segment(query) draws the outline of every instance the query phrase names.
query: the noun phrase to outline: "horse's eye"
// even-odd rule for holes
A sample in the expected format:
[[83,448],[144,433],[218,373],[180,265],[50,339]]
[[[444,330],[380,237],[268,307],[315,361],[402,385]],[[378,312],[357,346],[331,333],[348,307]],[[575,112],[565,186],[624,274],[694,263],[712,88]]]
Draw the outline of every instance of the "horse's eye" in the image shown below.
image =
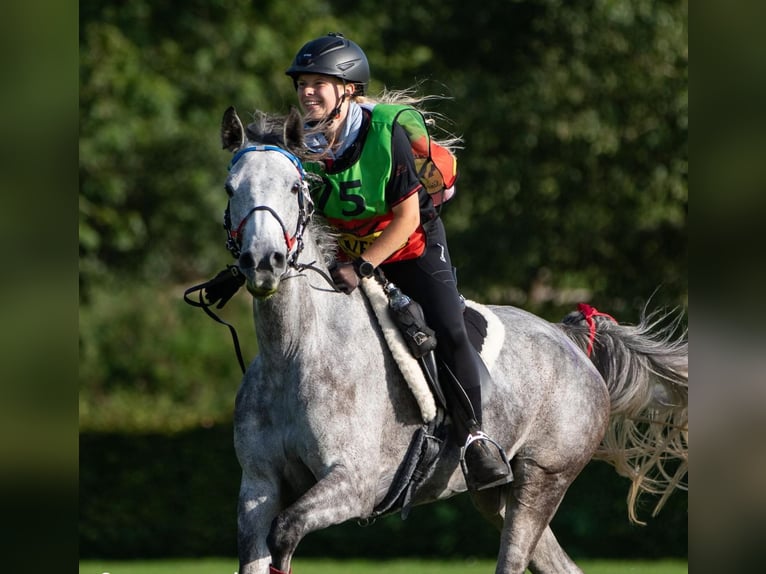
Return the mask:
[[300,181],[296,181],[293,185],[291,191],[296,194],[301,190],[301,183]]
[[225,184],[225,190],[228,197],[232,197],[234,193],[234,189],[229,183]]

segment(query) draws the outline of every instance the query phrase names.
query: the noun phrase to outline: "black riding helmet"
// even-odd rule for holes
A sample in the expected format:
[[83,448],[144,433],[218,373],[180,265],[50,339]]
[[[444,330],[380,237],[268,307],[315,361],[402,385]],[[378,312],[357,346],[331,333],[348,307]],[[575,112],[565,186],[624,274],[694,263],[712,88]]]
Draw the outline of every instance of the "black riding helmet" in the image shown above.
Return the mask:
[[362,49],[355,43],[347,39],[341,33],[329,33],[328,35],[315,39],[307,43],[299,50],[286,74],[292,78],[297,87],[297,76],[304,73],[322,74],[332,76],[357,85],[357,94],[364,94],[370,79],[370,72],[367,58]]

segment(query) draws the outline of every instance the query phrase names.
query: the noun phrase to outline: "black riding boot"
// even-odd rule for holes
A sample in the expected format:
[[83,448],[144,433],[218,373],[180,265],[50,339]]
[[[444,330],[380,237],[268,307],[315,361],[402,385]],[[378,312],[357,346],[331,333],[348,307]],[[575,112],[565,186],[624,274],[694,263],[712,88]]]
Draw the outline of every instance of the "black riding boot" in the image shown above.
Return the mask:
[[[511,482],[513,477],[508,460],[501,447],[481,430],[481,387],[465,390],[447,366],[442,365],[450,383],[448,392],[449,394],[450,414],[454,427],[456,437],[460,443],[466,441],[461,451],[461,464],[469,490],[482,490]],[[482,360],[477,359],[482,379],[488,378],[489,374]]]
[[507,459],[501,447],[479,429],[478,424],[474,431],[469,433],[464,447],[461,451],[461,460],[468,490],[482,490],[509,483],[514,479]]

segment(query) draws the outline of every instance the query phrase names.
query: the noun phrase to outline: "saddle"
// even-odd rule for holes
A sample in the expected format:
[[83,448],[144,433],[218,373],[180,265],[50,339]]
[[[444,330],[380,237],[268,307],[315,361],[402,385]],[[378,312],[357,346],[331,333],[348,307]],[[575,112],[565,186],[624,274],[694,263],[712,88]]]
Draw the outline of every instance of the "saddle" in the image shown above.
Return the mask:
[[[423,422],[428,423],[436,417],[436,401],[444,405],[443,392],[433,369],[437,368],[432,353],[427,352],[418,359],[412,349],[418,334],[413,334],[408,345],[407,337],[402,331],[408,329],[414,330],[411,325],[399,326],[389,308],[389,299],[383,287],[374,276],[362,280],[360,286],[371,305],[386,342],[421,411]],[[488,369],[492,368],[499,355],[505,335],[505,328],[495,314],[485,306],[470,300],[465,300],[464,319],[470,340]]]
[[[400,294],[387,293],[374,276],[362,280],[360,286],[370,303],[391,352],[419,406],[423,423],[414,433],[406,454],[395,474],[391,485],[385,497],[374,509],[366,521],[373,520],[379,516],[401,511],[402,520],[406,520],[411,509],[414,494],[431,476],[437,462],[448,444],[448,434],[445,393],[439,381],[446,376],[453,376],[446,366],[438,364],[433,351],[436,343],[433,333],[425,323],[422,311],[416,301],[409,302],[406,309],[401,309],[395,300]],[[488,368],[493,365],[499,354],[505,334],[503,325],[489,309],[473,301],[465,301],[464,318],[470,341]]]

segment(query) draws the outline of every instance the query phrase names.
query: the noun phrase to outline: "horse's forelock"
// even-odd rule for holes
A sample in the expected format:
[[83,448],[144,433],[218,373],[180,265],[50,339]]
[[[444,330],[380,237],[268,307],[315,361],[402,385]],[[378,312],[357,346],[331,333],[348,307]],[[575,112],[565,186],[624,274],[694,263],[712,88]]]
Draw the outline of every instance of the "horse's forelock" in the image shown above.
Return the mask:
[[257,144],[285,146],[284,135],[284,128],[287,118],[283,116],[268,114],[257,109],[253,116],[253,121],[246,127],[246,134],[249,140]]

